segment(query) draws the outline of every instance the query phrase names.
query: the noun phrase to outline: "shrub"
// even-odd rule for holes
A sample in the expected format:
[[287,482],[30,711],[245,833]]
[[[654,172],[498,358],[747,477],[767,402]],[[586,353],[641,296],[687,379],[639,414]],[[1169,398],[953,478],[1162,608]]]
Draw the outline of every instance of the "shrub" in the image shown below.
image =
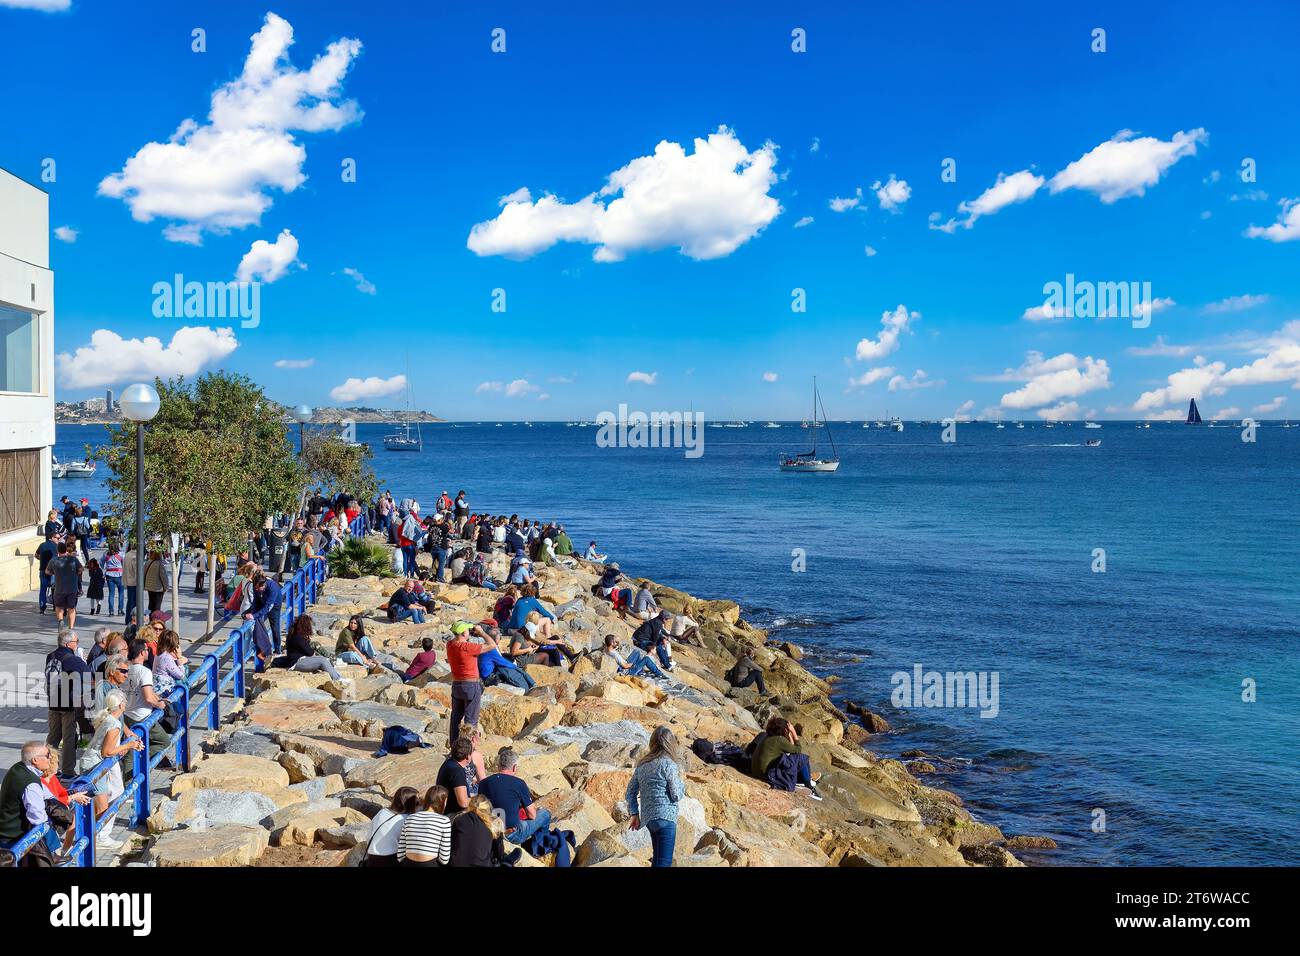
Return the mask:
[[338,548],[328,554],[329,569],[332,575],[343,578],[357,578],[370,575],[382,577],[394,577],[391,567],[391,556],[389,548],[381,543],[360,538],[349,538]]

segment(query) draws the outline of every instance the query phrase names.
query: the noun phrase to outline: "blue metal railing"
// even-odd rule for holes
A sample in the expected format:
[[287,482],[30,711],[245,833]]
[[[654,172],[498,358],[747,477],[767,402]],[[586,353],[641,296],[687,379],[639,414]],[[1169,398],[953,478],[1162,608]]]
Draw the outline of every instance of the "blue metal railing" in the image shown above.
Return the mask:
[[[166,715],[164,710],[156,709],[145,719],[130,727],[145,744],[144,750],[132,752],[132,775],[122,792],[100,815],[95,813],[93,803],[72,805],[76,838],[60,866],[94,867],[96,836],[105,825],[111,828],[121,807],[129,800],[133,801],[129,825],[135,827],[149,819],[150,772],[169,755],[180,770],[189,770],[191,723],[201,708],[206,710],[206,728],[219,727],[221,691],[230,686],[232,697],[246,697],[245,667],[255,651],[252,621],[243,621],[165,698],[181,716],[180,724],[168,745],[151,757],[148,746],[150,729]],[[286,627],[314,603],[327,576],[326,560],[317,558],[299,569],[282,589],[279,609]],[[121,760],[121,756],[105,758],[96,768],[75,778],[68,786],[69,793],[93,791],[95,784]],[[0,843],[0,848],[9,849],[17,862],[35,845],[44,840],[53,827],[47,822],[35,827],[8,847]],[[348,526],[353,535],[365,535],[365,516],[360,516]],[[222,675],[223,661],[230,665]]]

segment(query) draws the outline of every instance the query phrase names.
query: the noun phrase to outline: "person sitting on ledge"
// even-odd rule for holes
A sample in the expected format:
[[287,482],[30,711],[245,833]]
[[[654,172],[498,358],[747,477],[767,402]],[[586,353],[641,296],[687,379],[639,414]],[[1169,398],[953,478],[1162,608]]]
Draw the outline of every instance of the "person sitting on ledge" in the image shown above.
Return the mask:
[[519,665],[503,656],[493,642],[489,642],[486,649],[478,658],[480,675],[484,688],[500,684],[508,684],[521,688],[526,692],[535,686],[535,681]]
[[759,694],[766,696],[767,692],[762,669],[755,662],[750,651],[745,649],[724,678],[734,688],[744,688],[756,683]]
[[417,624],[425,624],[425,607],[413,597],[415,582],[408,578],[389,598],[387,607],[389,622],[398,623],[409,620]]
[[819,801],[823,799],[814,782],[808,756],[802,751],[796,726],[785,718],[774,715],[768,722],[765,731],[757,736],[745,750],[752,752],[751,775],[767,781],[772,788],[789,792],[802,788],[808,790],[813,799]]
[[493,807],[503,814],[507,841],[517,846],[526,842],[535,832],[548,830],[551,822],[551,813],[546,809],[537,809],[534,804],[532,794],[527,785],[517,777],[517,752],[508,746],[498,751],[497,764],[498,772],[479,782],[479,792],[490,800]]
[[610,655],[615,662],[619,673],[631,676],[638,676],[643,673],[648,672],[658,679],[668,679],[653,659],[638,648],[633,647],[629,655],[625,657],[620,651],[617,638],[613,634],[604,636],[604,652]]
[[326,672],[332,680],[344,685],[352,683],[350,679],[344,678],[313,641],[313,622],[311,616],[305,614],[296,618],[290,627],[285,656],[275,659],[271,666],[279,666],[302,672]]
[[434,643],[432,638],[424,637],[421,642],[422,651],[415,655],[407,669],[401,673],[402,681],[409,682],[421,675],[437,662],[437,654],[433,649]]
[[397,855],[400,867],[433,867],[446,866],[450,861],[450,845],[451,821],[444,814],[448,800],[448,792],[445,787],[435,785],[426,792],[422,805],[422,809],[407,816],[402,825],[398,841]]
[[588,548],[584,554],[584,559],[593,562],[602,563],[606,561],[609,555],[604,554],[597,553],[597,542],[593,540],[589,544]]
[[647,621],[659,614],[661,610],[656,601],[647,581],[642,580],[633,600],[632,609],[633,614],[642,621]]
[[529,586],[516,593],[521,594],[509,609],[509,615],[501,624],[502,630],[507,633],[524,630],[530,614],[536,612],[541,617],[553,622],[555,618],[553,613],[544,606],[537,596],[537,589],[533,586]]
[[600,580],[595,587],[595,593],[609,600],[621,619],[625,619],[628,607],[632,598],[632,592],[630,588],[619,588],[618,584],[623,577],[619,564],[611,561],[604,569]]

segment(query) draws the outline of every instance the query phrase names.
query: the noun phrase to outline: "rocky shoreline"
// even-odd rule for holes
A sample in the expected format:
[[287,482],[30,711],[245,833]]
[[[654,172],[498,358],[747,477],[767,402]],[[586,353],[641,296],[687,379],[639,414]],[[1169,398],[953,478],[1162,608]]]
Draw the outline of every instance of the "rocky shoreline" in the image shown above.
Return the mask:
[[[629,828],[623,793],[637,755],[654,728],[667,723],[687,746],[697,738],[746,744],[775,713],[799,723],[824,801],[816,803],[805,791],[783,792],[728,766],[705,763],[687,752],[675,866],[1021,866],[1009,848],[1024,845],[970,815],[957,795],[922,783],[903,762],[872,753],[873,733],[832,704],[832,685],[803,668],[795,645],[768,646],[767,634],[745,622],[732,601],[704,600],[650,581],[659,605],[699,621],[698,645],[674,644],[673,688],[614,673],[613,662],[596,651],[606,633],[626,641],[633,627],[590,593],[596,567],[580,562],[576,570],[537,566],[543,602],[560,609],[559,629],[574,648],[593,650],[569,668],[528,665],[537,686],[527,693],[502,685],[484,689],[480,748],[488,762],[506,745],[520,753],[520,775],[560,828],[576,833],[578,866],[647,866],[651,855],[647,833]],[[425,636],[433,638],[440,663],[410,683],[356,666],[338,665],[349,684],[334,683],[325,674],[274,670],[251,676],[250,699],[222,729],[209,733],[189,773],[175,775],[170,798],[154,811],[144,861],[156,866],[353,866],[362,854],[369,821],[398,786],[428,787],[446,755],[451,686],[443,646],[455,619],[479,620],[492,612],[494,592],[461,585],[429,585],[438,602],[425,624],[390,624],[380,606],[398,582],[370,577],[328,580],[310,614],[327,648],[348,616],[361,613],[378,652],[409,662]],[[733,688],[722,678],[744,648],[764,670],[770,696],[762,699],[753,688]],[[416,730],[430,746],[404,755],[373,756],[385,727],[397,724]],[[506,558],[495,554],[493,577],[504,578]],[[522,866],[550,865],[523,854]]]

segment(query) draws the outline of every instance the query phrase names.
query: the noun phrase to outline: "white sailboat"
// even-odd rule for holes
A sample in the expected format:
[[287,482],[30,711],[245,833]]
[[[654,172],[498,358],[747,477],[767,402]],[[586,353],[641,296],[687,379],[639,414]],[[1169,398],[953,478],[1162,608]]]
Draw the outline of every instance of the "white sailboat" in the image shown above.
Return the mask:
[[[803,472],[835,472],[840,464],[822,406],[814,377],[814,390],[813,417],[809,426],[811,441],[810,451],[801,454],[781,456],[780,467],[782,471]],[[817,428],[824,428],[831,445],[832,456],[827,458],[819,458],[817,454]],[[817,418],[820,409],[822,418]]]
[[410,389],[408,383],[407,392],[407,419],[402,425],[402,430],[394,432],[384,437],[383,442],[385,448],[390,451],[410,452],[417,452],[422,451],[422,437],[417,420],[415,437],[411,433],[411,412]]

